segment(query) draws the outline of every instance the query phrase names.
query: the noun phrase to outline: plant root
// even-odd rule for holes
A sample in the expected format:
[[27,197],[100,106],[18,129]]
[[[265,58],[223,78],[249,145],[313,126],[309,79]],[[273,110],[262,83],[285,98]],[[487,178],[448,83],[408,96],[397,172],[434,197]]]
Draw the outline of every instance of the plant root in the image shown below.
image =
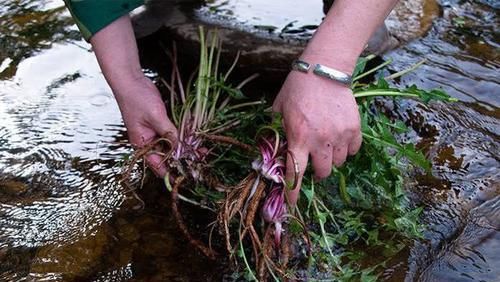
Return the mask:
[[215,260],[218,255],[215,251],[205,246],[202,242],[198,240],[193,238],[189,232],[183,220],[178,208],[178,191],[180,186],[184,180],[184,176],[180,176],[175,179],[174,184],[172,188],[171,194],[172,202],[172,211],[178,226],[181,230],[185,237],[188,239],[189,243],[195,247],[207,257],[213,260]]
[[280,264],[282,269],[287,269],[288,264],[290,256],[290,239],[288,233],[285,232],[281,243],[281,253],[279,254],[278,255],[280,259]]
[[257,266],[259,281],[267,281],[267,275],[268,277],[266,258],[272,257],[273,249],[273,232],[271,227],[269,226],[266,230],[263,240],[262,258]]
[[264,196],[265,189],[267,184],[261,179],[257,185],[257,188],[253,196],[249,200],[248,205],[245,216],[244,225],[245,227],[242,234],[242,238],[246,238],[245,237],[248,231],[250,234],[252,244],[256,263],[258,266],[259,258],[259,253],[262,248],[262,245],[259,237],[254,227],[254,222],[257,211],[261,200]]
[[207,186],[208,187],[213,189],[219,192],[228,192],[232,190],[233,189],[229,186],[224,185],[215,175],[208,173],[204,173],[203,176],[203,181]]
[[[281,277],[283,281],[289,281],[289,277],[286,275],[286,271],[290,254],[289,243],[290,243],[288,235],[287,236],[286,232],[281,243],[281,251],[277,249],[275,244],[274,239],[273,233],[277,231],[270,224],[266,229],[266,230],[262,245],[263,246],[262,250],[260,263],[257,267],[259,278],[262,281],[266,281],[268,275],[268,271],[274,271],[278,273]],[[279,265],[274,261],[278,259],[280,260]]]
[[[146,156],[153,153],[157,153],[165,156],[164,160],[169,157],[173,149],[172,142],[168,139],[169,133],[168,133],[163,136],[148,143],[143,147],[135,151],[131,160],[128,161],[126,165],[126,169],[122,175],[120,181],[122,185],[130,191],[136,190],[132,186],[129,181],[134,167],[142,158],[144,161]],[[161,144],[167,144],[166,152],[159,152],[154,149],[158,146],[166,148]]]
[[252,172],[230,191],[227,196],[223,204],[221,211],[219,212],[218,219],[220,226],[224,228],[223,233],[225,238],[227,251],[231,254],[233,253],[233,250],[230,238],[229,224],[232,219],[238,213],[240,213],[243,206],[250,192],[253,185],[256,180],[256,173]]
[[208,140],[219,143],[234,145],[244,150],[249,152],[253,151],[253,147],[249,145],[239,141],[231,137],[227,136],[210,134],[202,134],[202,136]]

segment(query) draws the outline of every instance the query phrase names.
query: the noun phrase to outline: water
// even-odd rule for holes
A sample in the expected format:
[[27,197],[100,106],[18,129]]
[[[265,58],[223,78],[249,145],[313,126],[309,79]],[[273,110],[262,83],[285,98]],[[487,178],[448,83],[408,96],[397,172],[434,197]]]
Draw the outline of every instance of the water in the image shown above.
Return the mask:
[[314,31],[321,22],[324,16],[323,11],[323,4],[321,0],[312,1],[282,0],[269,1],[261,0],[244,0],[234,1],[214,0],[212,1],[207,1],[207,5],[198,10],[198,14],[205,20],[226,26],[230,25],[253,32],[262,33],[260,34],[269,33],[282,37],[292,37],[296,39],[306,39],[311,36]]
[[[123,157],[130,153],[119,111],[97,65],[89,45],[81,39],[61,1],[28,1],[0,0],[0,152],[0,281],[44,280],[123,281],[130,278],[138,281],[219,280],[213,265],[202,258],[183,241],[169,214],[168,195],[158,182],[149,179],[145,189],[138,192],[146,204],[145,209],[138,209],[140,202],[117,184],[117,175]],[[395,107],[387,102],[390,114],[402,116],[414,130],[406,139],[416,142],[434,162],[433,177],[419,176],[412,196],[425,206],[424,222],[429,226],[425,240],[412,246],[410,251],[389,265],[384,275],[386,279],[396,281],[467,281],[471,280],[500,281],[499,262],[500,228],[499,111],[500,100],[498,12],[496,1],[442,1],[442,15],[425,36],[387,54],[394,59],[393,70],[399,71],[427,57],[426,64],[397,83],[403,85],[416,84],[424,88],[441,87],[462,102],[451,104],[436,104],[426,107],[409,101]],[[223,11],[213,16],[233,19],[233,25],[244,29],[277,32],[286,31],[286,35],[307,38],[322,18],[321,1],[313,1],[307,8],[284,1],[234,1],[211,1],[203,11]],[[152,77],[161,70],[148,70]]]
[[[132,277],[141,280],[181,281],[211,276],[204,269],[211,266],[180,240],[176,226],[170,219],[167,193],[158,185],[150,185],[149,191],[139,192],[149,205],[143,210],[136,210],[139,202],[118,184],[117,179],[122,158],[130,153],[121,117],[111,92],[98,68],[97,62],[87,43],[81,40],[78,32],[61,1],[1,1],[0,8],[0,134],[0,281],[64,281],[83,280],[122,281]],[[186,264],[195,265],[187,269]]]

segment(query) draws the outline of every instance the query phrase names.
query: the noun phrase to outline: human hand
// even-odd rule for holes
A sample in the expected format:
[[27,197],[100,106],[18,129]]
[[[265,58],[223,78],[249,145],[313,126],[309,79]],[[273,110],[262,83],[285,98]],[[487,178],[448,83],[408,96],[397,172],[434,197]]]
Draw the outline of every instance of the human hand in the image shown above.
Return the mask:
[[[153,83],[147,78],[143,76],[139,78],[125,83],[123,90],[115,90],[115,95],[117,99],[124,122],[127,129],[130,143],[136,148],[140,148],[157,138],[162,137],[167,137],[175,148],[177,141],[177,130],[171,121],[168,119],[164,103],[159,92]],[[145,157],[148,166],[157,176],[162,177],[167,173],[166,166],[162,161],[165,157],[153,152]]]
[[295,161],[289,155],[287,159],[286,176],[287,181],[292,181],[295,177],[296,163],[298,167],[298,180],[297,187],[288,194],[288,202],[294,206],[297,201],[302,178],[308,162],[309,155],[311,155],[315,178],[320,179],[329,176],[333,165],[337,167],[344,163],[348,155],[354,155],[359,149],[362,142],[360,127],[360,119],[357,104],[350,88],[328,79],[311,74],[307,74],[296,71],[292,71],[288,76],[273,104],[273,111],[281,113],[283,120],[283,125],[287,136],[288,148],[293,154]]

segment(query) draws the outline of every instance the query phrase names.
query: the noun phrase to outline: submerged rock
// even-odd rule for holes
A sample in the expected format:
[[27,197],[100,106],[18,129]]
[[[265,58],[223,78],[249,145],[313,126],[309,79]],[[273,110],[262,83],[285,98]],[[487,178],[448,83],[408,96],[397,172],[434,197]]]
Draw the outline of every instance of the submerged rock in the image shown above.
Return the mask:
[[80,239],[73,243],[62,246],[56,244],[52,244],[39,248],[32,262],[30,273],[29,277],[33,279],[51,279],[68,281],[73,280],[79,277],[86,277],[93,272],[99,266],[102,257],[110,247],[112,242],[110,235],[110,230],[107,224],[103,224],[95,233]]
[[500,196],[497,196],[470,211],[465,227],[456,233],[456,237],[441,248],[430,265],[425,269],[419,279],[423,281],[454,281],[465,280],[496,281],[500,276],[500,270],[496,265],[500,258],[500,253],[498,252],[500,245],[500,223],[498,219],[500,218]]

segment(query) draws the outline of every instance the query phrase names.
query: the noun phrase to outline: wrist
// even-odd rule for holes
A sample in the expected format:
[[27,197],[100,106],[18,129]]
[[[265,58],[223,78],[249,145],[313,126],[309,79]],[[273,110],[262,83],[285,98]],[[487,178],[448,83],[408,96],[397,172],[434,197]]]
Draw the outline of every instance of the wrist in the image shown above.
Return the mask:
[[306,90],[301,92],[301,96],[316,97],[324,95],[331,96],[335,96],[346,91],[351,91],[351,88],[345,84],[322,77],[315,74],[311,71],[307,73],[302,72],[293,70],[289,74],[288,81],[292,81],[298,85],[300,85],[299,88],[303,88]]
[[353,54],[349,52],[338,52],[333,49],[329,50],[308,50],[306,49],[300,57],[300,60],[306,61],[312,65],[319,64],[329,67],[350,75],[353,73],[357,60],[359,55]]
[[156,93],[158,91],[152,81],[141,73],[140,75],[130,76],[123,76],[123,78],[118,80],[114,83],[110,83],[113,93],[119,105],[126,103],[135,103],[140,100],[149,99],[152,93]]

